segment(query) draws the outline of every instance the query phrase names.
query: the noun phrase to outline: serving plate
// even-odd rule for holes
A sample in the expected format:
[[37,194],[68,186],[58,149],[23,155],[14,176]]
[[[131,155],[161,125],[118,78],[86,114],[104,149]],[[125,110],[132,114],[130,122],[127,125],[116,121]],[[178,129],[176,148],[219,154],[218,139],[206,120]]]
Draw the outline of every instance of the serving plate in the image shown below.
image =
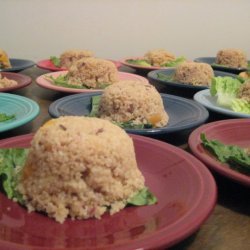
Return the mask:
[[0,88],[0,92],[4,92],[16,90],[27,86],[30,84],[31,84],[32,80],[30,77],[19,73],[5,72],[0,72],[1,76],[9,79],[14,80],[17,82],[17,85],[3,88]]
[[192,132],[189,138],[188,143],[191,150],[194,155],[203,162],[211,169],[232,180],[242,184],[250,187],[250,176],[240,173],[228,167],[228,165],[220,162],[202,146],[200,138],[200,133],[205,133],[208,139],[218,140],[225,144],[232,145],[236,145],[245,148],[250,148],[250,135],[249,131],[250,125],[250,119],[228,119],[230,120],[225,120],[213,122],[204,125],[198,128]]
[[11,68],[4,69],[0,69],[0,72],[18,72],[23,70],[34,66],[35,64],[34,62],[30,60],[22,59],[11,58],[9,59],[12,66]]
[[138,65],[127,62],[127,60],[138,60],[136,59],[140,60],[144,58],[141,57],[132,57],[128,58],[122,59],[121,58],[120,63],[124,65],[132,68],[137,70],[141,70],[148,71],[160,69],[166,68],[167,67],[153,66],[146,66]]
[[[0,193],[0,233],[0,248],[15,250],[41,250],[66,249],[70,250],[83,249],[156,249],[169,247],[179,242],[198,230],[212,212],[216,201],[217,192],[215,182],[211,174],[201,162],[191,155],[181,149],[160,141],[145,137],[131,135],[134,142],[138,166],[146,179],[146,184],[158,199],[158,203],[154,205],[138,207],[127,207],[121,211],[111,216],[106,214],[99,220],[95,219],[79,220],[72,221],[68,219],[61,225],[45,215],[37,212],[28,213],[25,208],[6,198],[4,194]],[[29,134],[0,141],[0,148],[7,147],[29,147],[33,135]]]
[[[40,60],[40,61],[36,63],[37,67],[47,70],[54,71],[64,71],[67,69],[62,67],[57,67],[52,63],[50,59],[43,59],[45,60]],[[121,67],[122,64],[120,62],[113,60],[108,60],[113,62],[117,68]]]
[[[61,75],[63,75],[67,74],[68,71],[56,71],[58,72],[48,73],[40,76],[36,79],[36,83],[40,86],[49,89],[57,91],[65,92],[70,93],[88,93],[93,92],[104,91],[101,89],[80,89],[64,87],[56,85],[54,85],[51,81],[46,78],[50,76],[51,76],[55,78]],[[134,74],[122,72],[118,72],[119,81],[120,80],[136,80],[144,82],[148,82],[148,80],[144,77]]]
[[[124,129],[130,133],[144,135],[152,135],[173,133],[191,129],[196,127],[204,123],[208,118],[208,111],[201,105],[194,101],[179,97],[165,94],[161,94],[163,101],[164,106],[166,111],[169,116],[169,122],[166,127],[160,128],[136,129]],[[49,112],[52,117],[57,117],[65,115],[70,115],[85,116],[89,115],[91,108],[91,97],[97,95],[102,94],[100,93],[79,94],[67,96],[59,99],[52,103],[49,108]]]
[[[241,72],[246,71],[249,69],[247,68],[235,68],[223,66],[221,64],[221,66],[217,64],[215,66],[216,61],[216,57],[198,57],[200,58],[195,58],[194,61],[197,62],[201,62],[205,63],[210,64],[212,68],[216,70],[223,71],[235,74],[239,74]],[[250,61],[247,62],[250,63]]]
[[2,122],[0,122],[0,132],[2,132],[13,129],[20,126],[25,124],[33,120],[39,113],[40,109],[37,103],[30,99],[22,96],[12,94],[4,93],[0,93],[0,113],[4,113],[8,115],[15,115],[15,118]]
[[250,118],[250,114],[240,113],[241,112],[236,112],[228,108],[220,106],[217,104],[217,100],[215,96],[211,96],[209,88],[198,92],[194,95],[194,100],[198,102],[208,109],[209,110],[225,115],[238,118]]
[[[160,70],[156,70],[149,72],[147,76],[148,76],[149,82],[153,84],[158,90],[159,91],[163,93],[167,93],[171,94],[172,93],[178,95],[178,94],[185,97],[191,97],[198,91],[209,88],[208,86],[198,86],[172,81],[174,80],[162,80],[158,78],[158,74],[161,74],[167,77],[172,77],[175,71],[175,69],[162,69]],[[219,71],[214,71],[214,74],[216,77],[219,76],[223,77],[228,76],[235,78],[237,76],[236,75],[225,72]]]

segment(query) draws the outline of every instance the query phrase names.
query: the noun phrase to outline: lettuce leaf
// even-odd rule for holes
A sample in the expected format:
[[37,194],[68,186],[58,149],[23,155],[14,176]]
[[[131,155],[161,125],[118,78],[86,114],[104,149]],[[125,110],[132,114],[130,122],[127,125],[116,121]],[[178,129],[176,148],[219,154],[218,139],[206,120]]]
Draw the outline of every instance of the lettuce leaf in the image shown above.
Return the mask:
[[50,61],[55,65],[53,66],[60,67],[60,58],[59,58],[55,56],[50,56]]
[[226,145],[217,140],[209,140],[207,139],[205,134],[203,133],[202,132],[200,136],[203,146],[217,158],[220,162],[228,164],[230,168],[245,174],[250,175],[250,156],[246,151],[246,150],[238,146],[234,145]]
[[2,122],[13,119],[14,117],[15,119],[15,117],[14,113],[13,115],[8,115],[4,113],[0,113],[0,122]]
[[152,66],[148,61],[141,59],[129,59],[125,61],[127,62],[127,63],[136,65],[143,66],[151,67]]
[[186,58],[184,57],[179,57],[175,59],[176,60],[166,62],[160,66],[164,67],[175,67],[186,61]]
[[151,193],[147,187],[144,188],[134,196],[127,200],[127,204],[130,205],[139,206],[148,205],[152,205],[157,203],[157,198]]
[[244,99],[237,98],[232,100],[231,107],[233,111],[247,114],[250,114],[250,102]]
[[228,77],[221,77],[220,76],[212,78],[212,82],[210,88],[210,92],[211,96],[217,96],[217,101],[218,105],[226,107],[231,107],[232,100],[236,98],[237,96],[237,94],[242,83],[237,79],[236,78]]
[[1,187],[9,199],[16,199],[19,203],[23,203],[22,196],[17,190],[16,192],[16,187],[18,183],[18,179],[20,175],[20,173],[25,163],[26,157],[27,159],[28,149],[22,148],[12,148],[8,149],[0,149],[0,173]]

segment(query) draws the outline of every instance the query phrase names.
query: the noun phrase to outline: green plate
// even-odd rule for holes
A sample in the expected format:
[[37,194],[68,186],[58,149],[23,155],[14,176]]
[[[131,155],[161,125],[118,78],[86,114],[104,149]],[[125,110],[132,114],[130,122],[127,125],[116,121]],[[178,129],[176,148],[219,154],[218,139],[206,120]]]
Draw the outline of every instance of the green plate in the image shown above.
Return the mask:
[[7,131],[25,124],[29,122],[35,118],[39,113],[40,109],[37,103],[30,99],[22,96],[12,94],[4,93],[0,93],[0,113],[4,113],[8,115],[15,115],[15,118],[2,122],[0,122],[0,132]]

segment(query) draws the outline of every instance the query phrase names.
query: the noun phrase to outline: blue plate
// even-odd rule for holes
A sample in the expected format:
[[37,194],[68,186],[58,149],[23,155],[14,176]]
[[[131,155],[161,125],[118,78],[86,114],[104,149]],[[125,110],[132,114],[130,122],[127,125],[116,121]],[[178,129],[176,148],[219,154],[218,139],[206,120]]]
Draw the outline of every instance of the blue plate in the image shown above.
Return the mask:
[[20,59],[10,58],[10,62],[12,66],[11,68],[5,69],[0,69],[0,72],[18,72],[20,71],[34,66],[35,64],[34,62],[30,60]]
[[194,100],[198,102],[208,109],[215,112],[230,116],[234,117],[243,118],[250,118],[250,114],[247,114],[236,112],[228,108],[224,107],[218,106],[216,97],[212,96],[211,97],[210,90],[208,89],[197,92],[194,96]]
[[35,118],[39,113],[40,109],[37,103],[30,99],[17,95],[4,93],[0,93],[0,113],[4,113],[8,115],[15,115],[15,118],[2,122],[0,122],[0,132],[7,131],[25,124],[29,122]]
[[[175,69],[171,68],[173,69],[167,69],[155,70],[148,73],[148,78],[150,82],[151,83],[156,87],[159,92],[163,93],[174,94],[186,97],[191,97],[197,92],[201,90],[206,89],[209,87],[207,86],[197,86],[189,84],[182,83],[169,80],[164,80],[158,79],[158,75],[159,73],[164,75],[167,77],[174,75]],[[236,75],[220,71],[214,71],[214,75],[217,77],[218,76],[229,76],[234,78],[237,76]]]
[[[249,70],[248,68],[233,68],[224,66],[216,65],[212,65],[216,63],[216,57],[198,57],[200,58],[195,58],[194,61],[196,62],[200,62],[210,64],[213,69],[217,70],[231,73],[235,74],[239,74],[241,72]],[[247,62],[250,63],[250,61]]]
[[[194,128],[204,123],[208,118],[208,112],[203,106],[192,100],[184,98],[165,94],[161,94],[163,101],[165,109],[169,116],[169,122],[166,127],[161,128],[141,129],[124,129],[129,133],[144,135],[151,135],[164,134],[187,130]],[[67,116],[68,115],[85,116],[89,115],[91,108],[91,97],[96,95],[100,95],[100,91],[99,93],[78,94],[67,96],[57,100],[50,105],[49,110],[49,114],[53,117]]]

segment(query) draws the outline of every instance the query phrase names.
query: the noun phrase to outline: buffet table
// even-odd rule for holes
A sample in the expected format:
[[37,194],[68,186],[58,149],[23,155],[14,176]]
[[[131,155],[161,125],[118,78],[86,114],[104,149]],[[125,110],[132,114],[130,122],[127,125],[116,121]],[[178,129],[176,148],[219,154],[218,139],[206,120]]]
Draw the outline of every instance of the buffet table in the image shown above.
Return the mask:
[[[202,249],[227,250],[233,249],[245,250],[250,249],[250,192],[249,188],[242,186],[214,173],[213,172],[218,188],[218,200],[214,210],[209,218],[205,222],[198,231],[186,239],[171,248],[172,250],[187,249],[198,250]],[[40,75],[48,72],[48,71],[35,67],[24,70],[20,73],[30,76],[32,79],[32,84],[24,88],[11,92],[15,94],[28,97],[38,103],[40,107],[40,113],[38,117],[31,122],[27,124],[0,134],[0,139],[3,139],[11,137],[35,132],[41,125],[49,119],[48,108],[51,103],[59,98],[66,96],[68,94],[42,88],[35,83],[35,79]],[[188,135],[177,135],[172,138],[168,136],[167,142],[183,148],[188,151],[187,141]],[[215,114],[210,113],[209,121],[207,122],[227,118]],[[122,67],[120,70],[134,73],[134,71],[126,67]],[[164,140],[164,138],[158,138]]]

